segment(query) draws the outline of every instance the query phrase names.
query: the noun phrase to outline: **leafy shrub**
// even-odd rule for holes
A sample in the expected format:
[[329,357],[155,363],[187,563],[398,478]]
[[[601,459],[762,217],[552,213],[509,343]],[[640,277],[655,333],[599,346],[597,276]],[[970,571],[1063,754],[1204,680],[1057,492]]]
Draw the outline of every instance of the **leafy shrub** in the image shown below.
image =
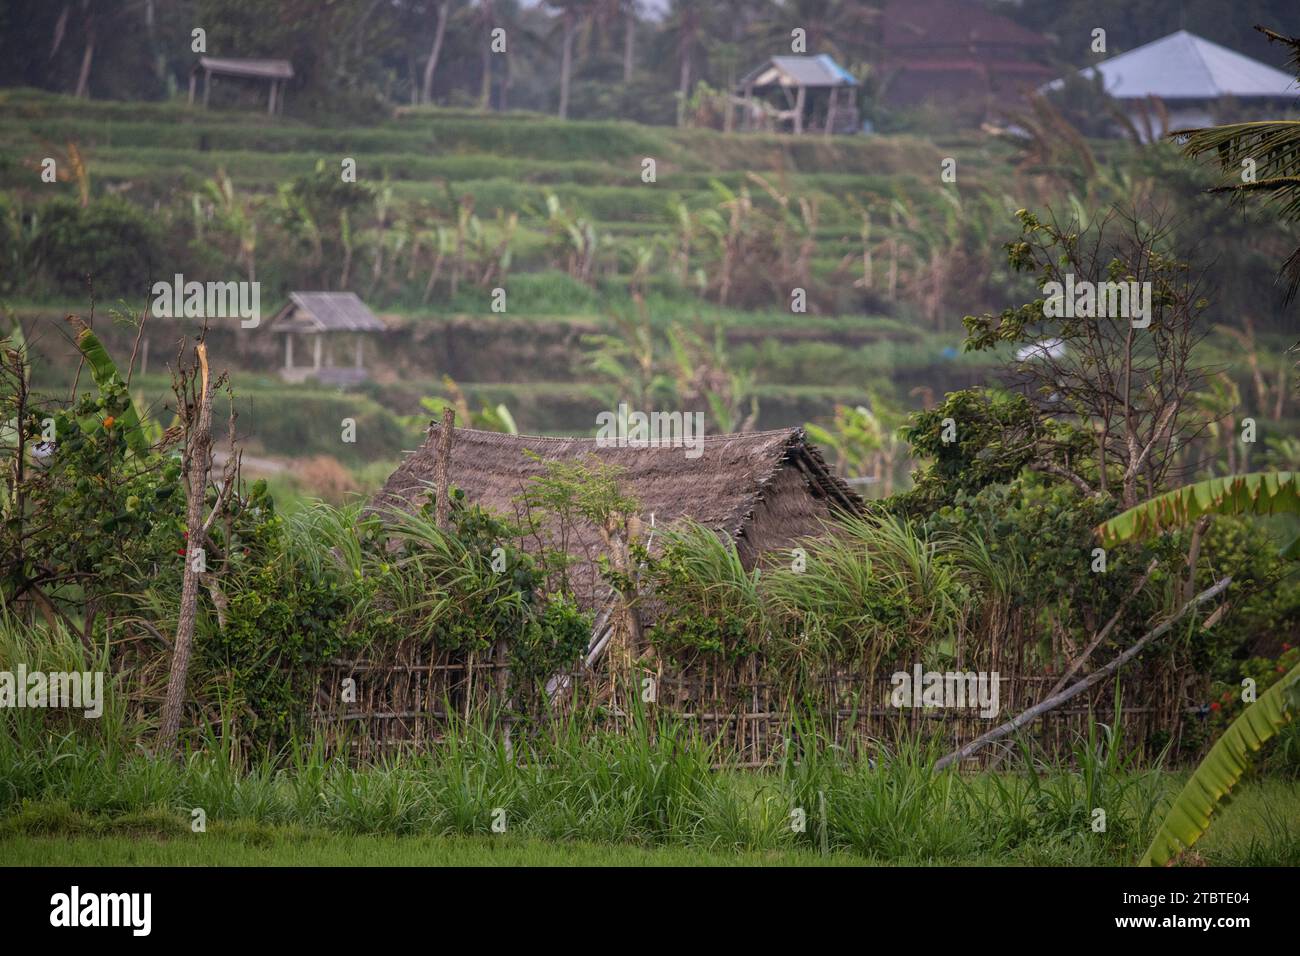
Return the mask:
[[39,208],[32,250],[34,266],[41,278],[57,292],[67,294],[85,293],[88,279],[98,295],[139,297],[147,293],[153,279],[171,271],[164,266],[162,234],[155,218],[136,205],[115,195],[94,199],[84,208],[74,200],[62,198],[52,200]]

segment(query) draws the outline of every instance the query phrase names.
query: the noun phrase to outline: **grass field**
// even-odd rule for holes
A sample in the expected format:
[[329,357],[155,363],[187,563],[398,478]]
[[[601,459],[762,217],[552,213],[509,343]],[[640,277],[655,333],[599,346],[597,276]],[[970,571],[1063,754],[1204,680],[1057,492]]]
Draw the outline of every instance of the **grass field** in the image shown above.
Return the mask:
[[[1081,857],[1064,846],[1030,843],[1011,850],[947,856],[870,856],[842,848],[823,853],[816,848],[730,847],[719,841],[697,845],[548,839],[510,832],[486,835],[343,833],[328,829],[240,820],[211,822],[204,833],[191,832],[188,817],[161,809],[113,815],[76,812],[59,802],[32,806],[0,818],[0,866],[461,866],[858,866],[867,865],[962,866],[1122,864],[1124,860]],[[1211,828],[1190,861],[1206,865],[1300,866],[1300,786],[1290,781],[1262,780],[1246,785]]]

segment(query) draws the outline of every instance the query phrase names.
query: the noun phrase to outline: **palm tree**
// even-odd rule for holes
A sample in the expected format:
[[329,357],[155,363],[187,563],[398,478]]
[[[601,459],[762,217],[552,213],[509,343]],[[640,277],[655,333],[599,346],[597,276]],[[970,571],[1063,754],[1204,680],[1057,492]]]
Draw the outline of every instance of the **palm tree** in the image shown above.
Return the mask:
[[[1225,193],[1242,202],[1260,195],[1278,209],[1278,217],[1285,222],[1300,222],[1300,121],[1273,120],[1230,124],[1214,127],[1180,130],[1170,133],[1170,137],[1183,141],[1183,152],[1190,157],[1213,154],[1224,174],[1237,180],[1213,187],[1210,192]],[[1300,246],[1292,252],[1281,268],[1281,277],[1287,280],[1286,302],[1291,302],[1300,290]],[[1261,27],[1256,27],[1271,40],[1290,47],[1290,63],[1300,79],[1300,37],[1287,37]]]
[[453,0],[441,0],[436,6],[435,24],[434,35],[429,57],[427,59],[423,76],[420,102],[427,104],[431,101],[432,87],[434,75],[440,56],[446,31],[447,22]]
[[558,115],[561,119],[567,118],[572,65],[573,41],[580,25],[590,12],[590,0],[546,0],[547,6],[555,8],[560,16],[559,28],[561,32],[561,59],[560,92]]
[[489,110],[491,104],[492,66],[493,53],[491,48],[492,32],[498,25],[498,18],[494,0],[478,0],[470,10],[471,20],[474,32],[479,34],[481,65],[481,80],[479,104],[479,110],[485,112]]
[[687,99],[690,95],[697,55],[703,40],[710,33],[711,5],[707,0],[675,0],[664,23],[664,33],[672,38],[679,69],[677,125],[683,126]]

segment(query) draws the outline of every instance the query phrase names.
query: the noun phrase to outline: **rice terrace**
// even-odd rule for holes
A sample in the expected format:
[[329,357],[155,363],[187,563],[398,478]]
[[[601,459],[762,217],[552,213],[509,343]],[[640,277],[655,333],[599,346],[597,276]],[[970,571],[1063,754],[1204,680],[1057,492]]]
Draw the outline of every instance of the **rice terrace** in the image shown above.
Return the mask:
[[[1300,865],[1300,312],[1300,23],[1292,3],[1092,0],[333,0],[8,0],[0,25],[0,865],[41,892],[39,924],[149,935],[196,867],[859,866],[944,884],[957,866],[1112,871],[1093,916],[1111,928],[1136,913],[1182,928],[1259,926],[1270,913],[1244,869]],[[151,896],[114,898],[121,866],[166,868]],[[1173,881],[1199,872],[1208,903],[1167,895],[1141,867]],[[320,894],[306,875],[283,893]]]

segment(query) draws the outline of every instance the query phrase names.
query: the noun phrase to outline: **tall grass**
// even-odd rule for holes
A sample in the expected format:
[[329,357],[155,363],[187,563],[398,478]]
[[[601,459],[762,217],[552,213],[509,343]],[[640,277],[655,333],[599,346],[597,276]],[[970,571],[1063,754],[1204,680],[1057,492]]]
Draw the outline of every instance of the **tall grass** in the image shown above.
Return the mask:
[[805,568],[785,567],[774,569],[766,586],[772,606],[798,638],[791,649],[800,658],[864,665],[869,671],[883,660],[921,652],[955,630],[961,618],[966,594],[953,564],[946,556],[947,541],[926,536],[904,519],[888,516],[842,519],[830,533],[808,546]]
[[[535,740],[511,742],[498,728],[465,722],[454,724],[434,751],[398,755],[357,768],[316,745],[296,745],[285,753],[244,761],[217,737],[181,761],[156,759],[128,742],[96,740],[82,733],[46,734],[20,748],[9,723],[0,742],[0,841],[6,833],[116,832],[125,826],[163,834],[186,831],[200,808],[209,826],[239,827],[294,825],[325,833],[411,835],[490,835],[502,832],[549,839],[742,851],[804,850],[814,854],[851,853],[879,862],[922,864],[973,862],[1131,863],[1147,833],[1151,808],[1169,787],[1162,776],[1137,774],[1105,756],[1078,769],[1038,766],[1027,772],[969,777],[932,770],[936,748],[905,743],[859,759],[812,741],[792,745],[785,761],[771,772],[716,771],[719,752],[689,728],[642,717],[624,732],[586,730],[575,721]],[[1289,853],[1290,831],[1253,849],[1260,858]],[[1096,834],[1090,825],[1094,803],[1107,809],[1108,831]],[[1105,736],[1080,744],[1086,754]]]
[[[1068,762],[1035,763],[1027,745],[1013,770],[973,775],[933,771],[939,744],[913,739],[873,742],[868,752],[850,753],[834,745],[815,715],[795,718],[782,759],[768,771],[718,771],[730,755],[689,724],[638,710],[624,728],[596,727],[579,717],[560,718],[525,732],[475,718],[451,721],[442,739],[426,752],[401,752],[359,767],[327,753],[321,741],[294,740],[282,753],[248,753],[215,722],[183,760],[156,759],[127,711],[122,687],[109,679],[100,720],[56,709],[0,708],[0,841],[7,834],[98,832],[184,833],[200,808],[209,823],[232,827],[294,825],[327,833],[481,835],[507,832],[548,839],[745,851],[804,851],[814,854],[848,853],[888,863],[1131,863],[1140,853],[1176,781],[1158,768],[1135,765],[1117,731],[1119,719],[1087,726]],[[23,627],[0,617],[0,670],[92,670],[107,666],[106,651],[87,651],[76,637],[59,628]],[[1295,861],[1295,828],[1266,819],[1217,853],[1242,862]]]

